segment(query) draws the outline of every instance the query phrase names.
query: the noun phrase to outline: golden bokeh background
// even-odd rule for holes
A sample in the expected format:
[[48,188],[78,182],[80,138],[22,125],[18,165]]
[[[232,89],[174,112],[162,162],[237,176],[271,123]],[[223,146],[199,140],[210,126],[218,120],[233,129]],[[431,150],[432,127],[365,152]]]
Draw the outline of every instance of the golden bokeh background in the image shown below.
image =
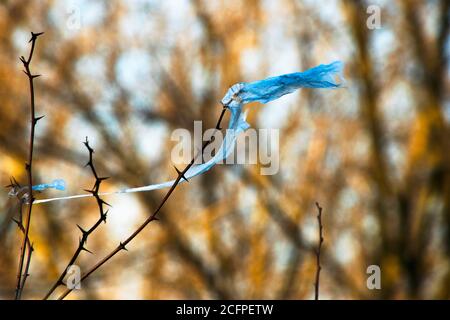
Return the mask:
[[[279,128],[280,171],[274,176],[261,176],[258,165],[221,165],[179,187],[160,214],[161,221],[151,224],[128,247],[129,251],[120,253],[82,284],[82,288],[68,296],[73,299],[311,299],[314,293],[315,247],[317,241],[316,200],[323,207],[324,237],[320,291],[321,299],[450,299],[450,192],[449,1],[398,0],[394,1],[328,1],[273,0],[225,1],[187,0],[155,1],[19,0],[0,2],[0,184],[7,185],[11,176],[25,184],[27,180],[24,166],[29,140],[29,89],[18,56],[28,54],[30,31],[46,33],[38,40],[31,70],[42,75],[36,82],[37,115],[46,115],[37,127],[33,180],[46,183],[58,177],[67,180],[67,192],[49,191],[37,197],[77,194],[94,183],[86,164],[87,153],[82,143],[87,135],[95,151],[94,160],[101,175],[112,177],[102,186],[103,190],[161,182],[175,177],[170,155],[173,145],[170,132],[181,127],[192,131],[194,120],[203,120],[203,129],[213,127],[221,109],[219,102],[231,84],[307,69],[318,64],[339,60],[345,63],[346,88],[337,90],[302,90],[266,105],[250,104],[248,122],[255,128]],[[86,228],[96,221],[98,212],[94,199],[34,205],[30,234],[35,250],[23,299],[41,299],[66,265],[78,243],[79,233],[76,223]],[[94,254],[82,253],[78,263],[83,273],[124,239],[159,205],[165,190],[104,198],[112,205],[106,222],[89,239],[87,246]],[[13,299],[21,235],[11,219],[17,215],[17,203],[5,190],[0,193],[0,298]],[[382,289],[370,291],[366,285],[369,265],[381,266]],[[368,5],[380,8],[380,29],[367,28]]]

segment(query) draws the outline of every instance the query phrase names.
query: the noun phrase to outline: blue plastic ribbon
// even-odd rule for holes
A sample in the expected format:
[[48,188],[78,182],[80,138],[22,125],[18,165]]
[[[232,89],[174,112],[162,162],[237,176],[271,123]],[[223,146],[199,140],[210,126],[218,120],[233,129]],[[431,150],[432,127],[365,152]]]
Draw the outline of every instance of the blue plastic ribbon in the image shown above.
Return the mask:
[[[220,148],[213,158],[202,164],[192,166],[184,175],[188,179],[200,175],[208,171],[218,163],[226,159],[231,153],[235,146],[236,140],[238,135],[246,131],[250,126],[246,121],[246,113],[242,112],[244,105],[251,102],[267,103],[292,92],[300,88],[321,88],[332,89],[344,87],[344,79],[342,74],[343,68],[343,63],[338,60],[330,64],[323,64],[302,72],[286,74],[258,81],[237,83],[230,88],[223,98],[221,102],[225,106],[231,111],[231,115],[227,132]],[[113,192],[103,193],[100,195],[140,192],[160,189],[173,186],[174,180],[161,183],[149,185],[141,187],[124,189]],[[41,203],[53,201],[86,197],[93,196],[90,194],[85,194],[56,198],[37,200],[33,203]],[[35,186],[38,187],[43,186],[44,189],[50,187],[58,189],[57,184]],[[179,183],[185,182],[180,180]]]

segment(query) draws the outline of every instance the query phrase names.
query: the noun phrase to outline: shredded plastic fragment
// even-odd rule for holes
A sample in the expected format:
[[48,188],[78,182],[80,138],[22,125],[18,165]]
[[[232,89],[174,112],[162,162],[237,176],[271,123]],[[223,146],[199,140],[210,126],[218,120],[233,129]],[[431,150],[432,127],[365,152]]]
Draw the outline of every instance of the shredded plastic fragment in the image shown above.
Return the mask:
[[41,191],[45,190],[46,189],[54,189],[62,191],[66,190],[65,189],[65,181],[62,179],[56,179],[51,182],[53,183],[47,183],[36,185],[32,187],[32,190]]
[[[29,187],[27,186],[21,186],[14,180],[9,187],[11,188],[8,195],[12,197],[16,197],[23,202],[28,204],[29,195],[29,191],[28,193]],[[47,189],[54,189],[62,191],[66,190],[65,189],[65,181],[62,179],[56,179],[49,183],[40,184],[32,186],[32,190],[41,192]]]
[[[344,78],[342,74],[343,68],[343,63],[338,60],[330,64],[323,64],[302,72],[286,74],[258,81],[246,83],[244,82],[235,84],[230,88],[221,101],[223,105],[230,110],[231,115],[225,137],[220,148],[213,158],[202,164],[194,165],[185,173],[184,177],[188,180],[193,177],[200,175],[208,171],[218,163],[226,159],[234,149],[236,141],[238,135],[246,131],[250,126],[246,121],[246,113],[241,111],[245,104],[256,101],[262,103],[267,103],[292,92],[300,88],[322,88],[333,89],[343,87],[345,82]],[[171,187],[176,180],[166,181],[166,182],[133,188],[124,189],[113,192],[101,193],[99,195],[106,195],[147,191]],[[66,200],[93,196],[90,194],[77,195],[55,198],[36,200],[35,204],[55,201],[60,200]],[[57,184],[50,186],[62,191],[64,189],[58,189]],[[38,185],[46,188],[50,185]],[[183,183],[183,179],[178,182]]]

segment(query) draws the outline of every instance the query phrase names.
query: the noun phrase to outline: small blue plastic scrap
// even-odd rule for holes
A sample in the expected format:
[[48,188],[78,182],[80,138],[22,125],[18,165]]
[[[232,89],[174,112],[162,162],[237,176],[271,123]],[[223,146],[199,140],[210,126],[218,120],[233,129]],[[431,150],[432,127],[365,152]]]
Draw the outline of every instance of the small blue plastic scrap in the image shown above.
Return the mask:
[[52,183],[47,183],[35,185],[32,188],[32,190],[37,191],[42,191],[50,188],[62,191],[65,190],[65,181],[61,179],[56,179],[51,182]]

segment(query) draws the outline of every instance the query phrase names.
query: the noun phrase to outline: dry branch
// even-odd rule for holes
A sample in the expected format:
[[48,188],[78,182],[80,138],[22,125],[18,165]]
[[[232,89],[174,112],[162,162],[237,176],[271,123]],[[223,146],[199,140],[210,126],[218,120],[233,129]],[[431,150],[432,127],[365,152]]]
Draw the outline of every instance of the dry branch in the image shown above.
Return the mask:
[[82,251],[85,251],[91,253],[85,246],[87,242],[89,236],[99,227],[102,222],[106,223],[106,220],[108,211],[104,211],[104,205],[108,205],[104,200],[100,198],[99,193],[101,183],[109,177],[99,177],[99,176],[94,165],[93,158],[94,149],[90,147],[87,137],[84,144],[88,150],[89,154],[89,160],[85,166],[89,166],[95,179],[94,187],[90,190],[84,190],[90,193],[95,197],[98,206],[99,212],[99,217],[97,221],[87,230],[78,225],[77,226],[81,232],[81,237],[80,237],[78,246],[68,263],[59,277],[47,293],[44,298],[46,301],[51,295],[60,285],[64,285],[64,279],[70,266],[71,266],[75,263]]
[[[126,247],[147,225],[153,221],[158,220],[157,215],[161,209],[170,197],[177,186],[181,179],[186,179],[185,176],[186,172],[191,168],[195,161],[198,155],[202,155],[205,148],[213,141],[212,137],[209,141],[205,142],[200,153],[194,157],[186,167],[181,171],[176,168],[177,177],[171,187],[166,194],[154,212],[124,241],[119,243],[119,245],[90,269],[81,277],[80,282],[84,281],[86,279],[103,265],[111,259],[118,253],[123,250],[127,251]],[[220,126],[227,108],[225,105],[224,105],[221,113],[215,127],[216,130],[220,130],[222,126]],[[64,299],[67,295],[71,293],[73,289],[68,288],[64,293],[60,295],[58,299],[60,300]]]
[[[32,189],[33,182],[32,177],[32,165],[34,145],[35,127],[37,123],[42,117],[35,117],[35,110],[34,79],[40,75],[31,74],[30,65],[34,51],[36,40],[42,33],[31,33],[31,47],[28,59],[23,56],[19,57],[25,69],[24,72],[27,76],[29,81],[30,95],[30,126],[31,124],[29,147],[28,161],[25,166],[28,177],[28,207],[25,225],[23,234],[24,233],[19,260],[19,264],[17,274],[17,279],[15,299],[20,299],[26,281],[31,260],[31,254],[33,250],[32,246],[27,246],[27,241],[29,244],[29,237],[28,239],[32,212],[32,206],[34,199]],[[26,248],[28,247],[29,254],[26,257]],[[25,267],[25,274],[24,271],[24,265]]]
[[318,210],[318,214],[317,216],[319,236],[318,245],[315,253],[316,255],[316,266],[315,285],[314,283],[315,291],[315,300],[319,300],[320,273],[321,271],[320,258],[321,251],[323,240],[324,242],[323,235],[322,214],[322,208],[316,201],[316,206]]

